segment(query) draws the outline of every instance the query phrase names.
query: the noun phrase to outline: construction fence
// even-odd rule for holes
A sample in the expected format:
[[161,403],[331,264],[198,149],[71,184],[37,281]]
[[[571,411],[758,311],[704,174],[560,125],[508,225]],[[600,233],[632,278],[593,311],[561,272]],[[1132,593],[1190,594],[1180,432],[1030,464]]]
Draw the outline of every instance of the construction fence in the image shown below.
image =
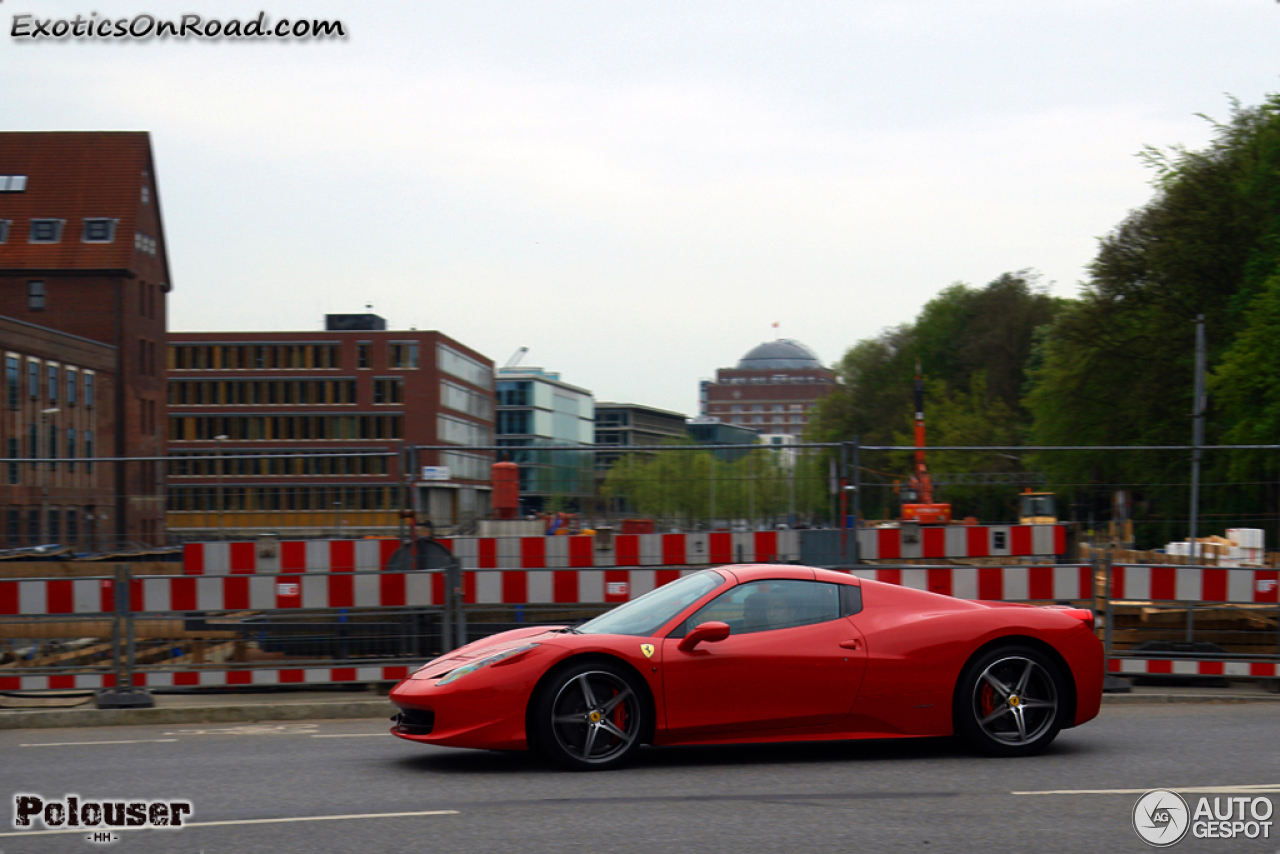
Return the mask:
[[[434,656],[472,640],[509,628],[540,624],[573,624],[715,562],[579,567],[542,555],[539,566],[481,566],[478,553],[461,557],[438,545],[420,550],[350,541],[304,546],[292,556],[278,554],[274,565],[238,566],[229,549],[224,563],[218,553],[226,544],[208,544],[200,564],[60,564],[58,573],[0,576],[0,691],[157,691],[272,686],[326,686],[397,681]],[[1100,556],[1090,563],[975,563],[962,566],[894,563],[842,567],[860,577],[973,600],[1065,604],[1093,609],[1111,674],[1136,677],[1277,678],[1280,665],[1280,579],[1275,568],[1120,565]],[[752,545],[773,551],[750,556],[792,563],[800,558],[789,543],[765,537]],[[518,552],[499,544],[494,555]]]
[[[234,440],[152,458],[102,458],[46,441],[38,435],[37,456],[19,457],[22,445],[11,447],[0,471],[0,555],[34,549],[108,555],[211,540],[408,537],[412,527],[440,536],[513,533],[490,528],[498,515],[521,522],[533,533],[545,533],[554,523],[574,532],[604,530],[622,533],[742,533],[764,530],[831,530],[898,522],[910,494],[914,448],[791,441],[792,437],[761,437],[782,444],[565,447],[525,444],[413,446],[391,442],[284,448]],[[1047,495],[1052,519],[1069,526],[1072,541],[1169,553],[1169,545],[1239,529],[1258,529],[1280,540],[1280,446],[1045,448],[1011,447],[929,448],[932,500],[950,505],[953,519],[985,525],[1015,524],[1026,515],[1023,500],[1028,491]],[[507,513],[495,512],[490,466],[503,459],[518,466],[518,504]],[[1099,455],[1114,462],[1113,471],[1098,464]]]

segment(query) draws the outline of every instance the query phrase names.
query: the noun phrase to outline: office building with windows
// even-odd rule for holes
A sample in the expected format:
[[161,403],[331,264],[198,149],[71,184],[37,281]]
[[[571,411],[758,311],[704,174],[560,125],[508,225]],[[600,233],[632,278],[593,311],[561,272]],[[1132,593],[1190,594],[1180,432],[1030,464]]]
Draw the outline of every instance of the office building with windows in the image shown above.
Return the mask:
[[387,330],[384,319],[371,315],[328,315],[324,330],[279,332],[171,332],[168,354],[170,463],[168,517],[170,529],[187,537],[289,531],[296,535],[350,535],[395,533],[403,507],[441,531],[488,515],[492,452],[479,449],[493,444],[493,361],[439,331]]
[[[5,355],[5,415],[0,420],[0,443],[7,456],[38,457],[59,462],[29,470],[18,464],[19,484],[10,483],[13,467],[6,468],[3,534],[7,544],[67,543],[88,549],[164,543],[163,475],[165,382],[166,300],[171,284],[155,167],[148,133],[142,132],[0,132],[0,318],[0,347]],[[90,464],[86,457],[128,459]]]
[[687,417],[682,414],[637,404],[602,402],[595,405],[595,443],[597,447],[595,462],[597,470],[605,471],[632,446],[652,446],[669,443],[689,444],[690,437],[686,429]]
[[[498,445],[502,447],[501,456],[519,465],[520,512],[525,514],[583,510],[594,493],[592,447],[594,440],[595,404],[592,392],[562,381],[558,373],[535,367],[501,367],[496,374],[497,397],[496,436]],[[584,451],[571,450],[576,446]]]

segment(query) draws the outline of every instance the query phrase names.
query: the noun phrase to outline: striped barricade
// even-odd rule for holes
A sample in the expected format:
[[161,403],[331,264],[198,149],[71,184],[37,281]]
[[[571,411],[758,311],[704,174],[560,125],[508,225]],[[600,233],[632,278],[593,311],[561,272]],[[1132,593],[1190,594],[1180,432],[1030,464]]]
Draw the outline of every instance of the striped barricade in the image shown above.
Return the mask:
[[[406,678],[413,667],[409,665],[338,667],[326,665],[306,667],[272,667],[218,668],[179,670],[136,670],[133,675],[133,686],[152,688],[205,688],[267,686],[295,686],[396,681]],[[114,673],[25,675],[0,675],[0,691],[97,690],[117,687]]]
[[[1110,567],[1109,588],[1111,606],[1134,603],[1188,607],[1188,611],[1202,605],[1245,606],[1276,605],[1275,618],[1280,618],[1280,570],[1266,568],[1142,565]],[[1107,661],[1108,673],[1124,676],[1164,675],[1168,676],[1273,677],[1280,675],[1280,635],[1271,631],[1258,633],[1258,639],[1273,648],[1271,652],[1253,652],[1218,658],[1214,652],[1180,652],[1112,650]],[[1189,615],[1188,622],[1194,632],[1194,619]],[[1246,613],[1259,613],[1254,609]]]
[[[830,530],[769,530],[763,531],[613,535],[607,546],[590,535],[517,537],[460,537],[439,539],[457,558],[463,570],[504,569],[571,569],[704,566],[738,563],[796,563],[805,555],[822,556],[831,536],[842,532]],[[1020,526],[920,526],[914,533],[897,528],[863,528],[856,531],[861,560],[947,559],[1001,557],[1052,558],[1066,551],[1065,527],[1058,525]],[[256,542],[188,543],[184,548],[184,572],[189,575],[332,572],[381,569],[399,546],[398,540],[315,540],[278,542],[265,552]],[[833,553],[816,564],[841,564],[845,557]]]

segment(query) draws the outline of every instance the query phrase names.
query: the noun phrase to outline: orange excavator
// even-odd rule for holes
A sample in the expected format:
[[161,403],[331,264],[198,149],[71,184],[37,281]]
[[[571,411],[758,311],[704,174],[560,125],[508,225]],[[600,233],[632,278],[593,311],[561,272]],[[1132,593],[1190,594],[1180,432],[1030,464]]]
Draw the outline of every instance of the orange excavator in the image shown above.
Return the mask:
[[942,525],[951,523],[951,505],[947,503],[934,503],[933,484],[927,468],[925,448],[924,388],[920,365],[917,361],[914,388],[915,420],[915,464],[907,485],[901,489],[902,507],[902,521],[928,525]]

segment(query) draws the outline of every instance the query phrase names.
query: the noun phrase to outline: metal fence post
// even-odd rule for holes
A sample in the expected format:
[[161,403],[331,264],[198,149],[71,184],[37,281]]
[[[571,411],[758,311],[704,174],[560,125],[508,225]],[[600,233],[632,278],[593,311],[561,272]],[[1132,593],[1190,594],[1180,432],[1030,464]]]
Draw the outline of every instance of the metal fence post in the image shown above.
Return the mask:
[[1110,665],[1113,652],[1114,636],[1114,617],[1112,605],[1113,559],[1109,549],[1103,559],[1104,585],[1104,633],[1103,637],[1104,655],[1104,672],[1103,687],[1104,693],[1129,693],[1132,689],[1129,681],[1110,672]]
[[149,708],[154,706],[154,700],[148,690],[134,686],[134,675],[136,667],[135,627],[131,604],[132,573],[130,564],[121,564],[116,567],[113,585],[114,605],[112,636],[113,667],[115,675],[115,687],[98,691],[94,700],[98,708]]
[[456,558],[449,561],[444,569],[445,577],[445,606],[442,618],[442,652],[447,652],[466,644],[466,631],[465,616],[463,612],[463,587],[460,563]]

